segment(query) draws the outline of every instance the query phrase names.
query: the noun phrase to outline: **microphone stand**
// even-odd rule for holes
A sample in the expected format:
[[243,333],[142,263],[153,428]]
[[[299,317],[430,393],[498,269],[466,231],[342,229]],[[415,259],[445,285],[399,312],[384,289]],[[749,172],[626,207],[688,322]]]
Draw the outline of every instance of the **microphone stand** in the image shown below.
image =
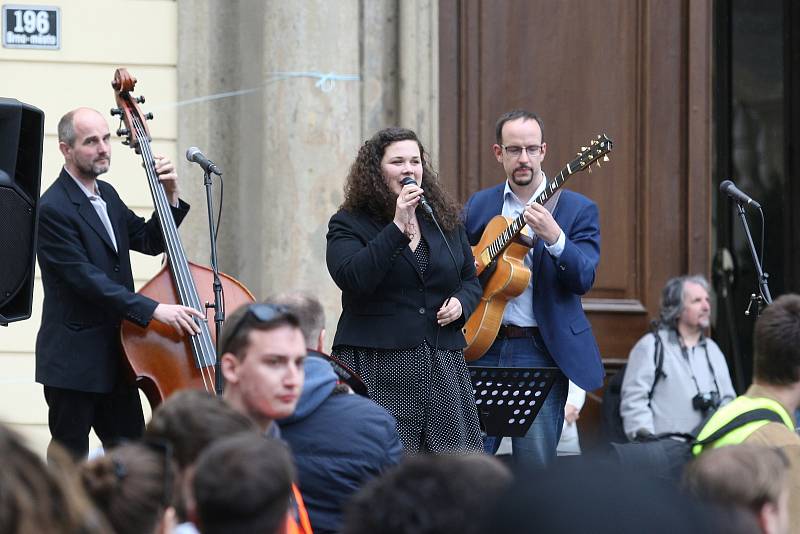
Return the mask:
[[211,260],[211,268],[213,272],[213,282],[214,304],[205,303],[207,308],[213,308],[215,312],[214,316],[216,339],[215,378],[215,392],[217,396],[222,396],[224,389],[224,379],[222,374],[219,356],[219,345],[222,327],[225,319],[225,312],[222,297],[222,285],[220,280],[218,267],[215,228],[213,216],[212,179],[207,169],[204,173],[204,184],[206,193],[210,238]]
[[749,248],[751,253],[758,278],[759,289],[760,295],[757,297],[755,293],[751,294],[750,302],[744,315],[750,316],[751,308],[755,301],[756,306],[755,311],[757,317],[763,303],[772,304],[772,299],[768,285],[768,274],[764,272],[761,264],[751,235],[744,208],[741,201],[737,200],[737,209],[743,225]]

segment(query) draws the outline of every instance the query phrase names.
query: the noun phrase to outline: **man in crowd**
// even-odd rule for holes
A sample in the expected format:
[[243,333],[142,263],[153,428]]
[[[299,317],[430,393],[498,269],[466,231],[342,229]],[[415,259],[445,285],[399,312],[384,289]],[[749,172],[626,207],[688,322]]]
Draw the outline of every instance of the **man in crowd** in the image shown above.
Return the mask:
[[299,484],[315,533],[337,532],[341,529],[342,507],[363,484],[399,462],[404,452],[394,419],[386,410],[366,397],[354,394],[345,384],[337,384],[337,375],[322,353],[325,335],[324,309],[316,298],[302,292],[290,292],[267,299],[268,303],[284,307],[299,318],[308,353],[305,363],[305,379],[301,396],[293,415],[279,421],[282,436],[289,444],[297,467]]
[[717,507],[721,515],[729,515],[741,521],[755,521],[763,534],[786,534],[790,533],[789,512],[790,489],[789,484],[789,462],[784,452],[776,448],[750,444],[741,444],[733,446],[723,447],[705,452],[688,464],[684,472],[683,485],[690,494]]
[[208,445],[224,437],[249,431],[260,436],[253,421],[245,415],[233,409],[230,405],[220,398],[202,390],[183,390],[175,393],[158,406],[146,428],[145,439],[154,442],[165,442],[169,444],[177,469],[176,481],[172,505],[176,511],[179,524],[174,534],[197,534],[196,528],[190,521],[190,517],[196,516],[196,506],[192,486],[197,458]]
[[790,461],[789,513],[791,525],[800,525],[800,438],[795,431],[796,423],[794,415],[800,406],[800,294],[787,294],[778,298],[764,310],[756,322],[754,333],[754,358],[753,383],[745,393],[717,411],[704,426],[698,436],[700,440],[706,438],[739,415],[755,409],[766,409],[778,414],[782,422],[760,420],[749,423],[727,434],[713,443],[703,447],[695,445],[693,452],[700,455],[704,449],[742,443],[779,447]]
[[[261,433],[270,438],[280,438],[281,434],[276,420],[290,416],[294,413],[304,383],[304,361],[306,357],[306,349],[298,318],[282,307],[263,303],[243,305],[227,318],[221,337],[218,351],[225,383],[224,399],[236,410],[248,416],[253,420]],[[312,532],[303,500],[297,488],[293,486],[293,512],[289,522],[293,532]]]
[[254,433],[246,432],[216,440],[199,455],[192,488],[197,500],[197,522],[203,534],[290,534],[292,530],[291,502],[294,473],[290,454],[285,444],[278,440],[266,439]]
[[[515,110],[504,114],[496,121],[494,155],[505,171],[505,182],[473,194],[465,205],[464,220],[470,243],[476,245],[491,218],[500,214],[513,218],[522,213],[526,224],[525,232],[537,239],[523,261],[533,274],[523,293],[508,302],[497,338],[484,356],[473,363],[482,366],[525,367],[557,366],[564,373],[557,379],[526,436],[512,439],[514,463],[521,467],[542,467],[554,458],[563,422],[568,378],[584,390],[594,390],[602,385],[603,371],[598,347],[581,304],[581,296],[591,289],[599,260],[600,246],[599,216],[596,204],[580,194],[564,190],[552,200],[551,210],[533,201],[546,189],[547,179],[541,167],[547,151],[541,119],[529,111]],[[498,440],[489,436],[484,443],[488,452],[496,451]]]
[[[171,325],[181,334],[192,335],[200,331],[194,320],[206,319],[203,313],[188,307],[158,303],[134,292],[129,250],[154,255],[163,252],[164,246],[157,217],[145,221],[127,207],[110,184],[97,178],[109,170],[111,151],[108,123],[98,111],[79,107],[63,116],[58,125],[58,140],[64,163],[60,175],[39,201],[38,253],[44,296],[41,326],[36,341],[36,380],[44,385],[44,394],[49,410],[48,419],[52,440],[65,447],[76,457],[86,457],[89,445],[88,436],[92,427],[105,446],[121,438],[134,439],[142,434],[144,422],[138,391],[126,381],[120,368],[121,352],[119,333],[121,322],[127,320],[145,328],[152,319]],[[178,224],[186,216],[189,206],[179,199],[178,178],[172,163],[162,156],[157,156],[154,164]]]
[[630,440],[667,432],[691,432],[711,413],[721,405],[731,401],[736,396],[725,358],[716,343],[704,334],[709,326],[711,310],[707,282],[703,276],[677,276],[667,282],[662,293],[660,315],[657,329],[641,338],[631,350],[622,384],[620,409],[624,430]]

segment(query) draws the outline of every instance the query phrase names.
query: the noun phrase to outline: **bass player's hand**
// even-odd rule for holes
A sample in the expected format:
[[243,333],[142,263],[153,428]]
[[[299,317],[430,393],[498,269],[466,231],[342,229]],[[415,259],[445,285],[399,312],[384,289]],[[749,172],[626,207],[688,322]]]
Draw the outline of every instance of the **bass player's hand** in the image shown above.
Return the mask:
[[173,304],[166,304],[160,303],[156,308],[153,314],[153,319],[172,326],[176,332],[182,335],[194,335],[200,333],[200,328],[193,318],[203,320],[207,319],[203,314],[193,308],[181,305]]

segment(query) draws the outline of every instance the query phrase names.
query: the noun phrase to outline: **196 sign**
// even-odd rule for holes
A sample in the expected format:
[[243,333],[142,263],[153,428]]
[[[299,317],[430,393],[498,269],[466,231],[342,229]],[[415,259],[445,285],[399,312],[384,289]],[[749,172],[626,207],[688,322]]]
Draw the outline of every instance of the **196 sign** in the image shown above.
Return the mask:
[[60,49],[60,8],[50,6],[14,5],[4,5],[2,9],[3,31],[3,46],[9,48]]

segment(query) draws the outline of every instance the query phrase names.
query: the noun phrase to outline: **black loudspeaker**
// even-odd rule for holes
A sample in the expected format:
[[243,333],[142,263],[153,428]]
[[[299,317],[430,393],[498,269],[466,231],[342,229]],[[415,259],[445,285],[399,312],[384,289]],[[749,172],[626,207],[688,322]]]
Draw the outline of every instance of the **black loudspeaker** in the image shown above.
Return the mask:
[[40,193],[44,124],[44,114],[41,110],[13,99],[0,98],[0,324],[27,319],[31,316],[33,293],[37,229],[38,201]]

